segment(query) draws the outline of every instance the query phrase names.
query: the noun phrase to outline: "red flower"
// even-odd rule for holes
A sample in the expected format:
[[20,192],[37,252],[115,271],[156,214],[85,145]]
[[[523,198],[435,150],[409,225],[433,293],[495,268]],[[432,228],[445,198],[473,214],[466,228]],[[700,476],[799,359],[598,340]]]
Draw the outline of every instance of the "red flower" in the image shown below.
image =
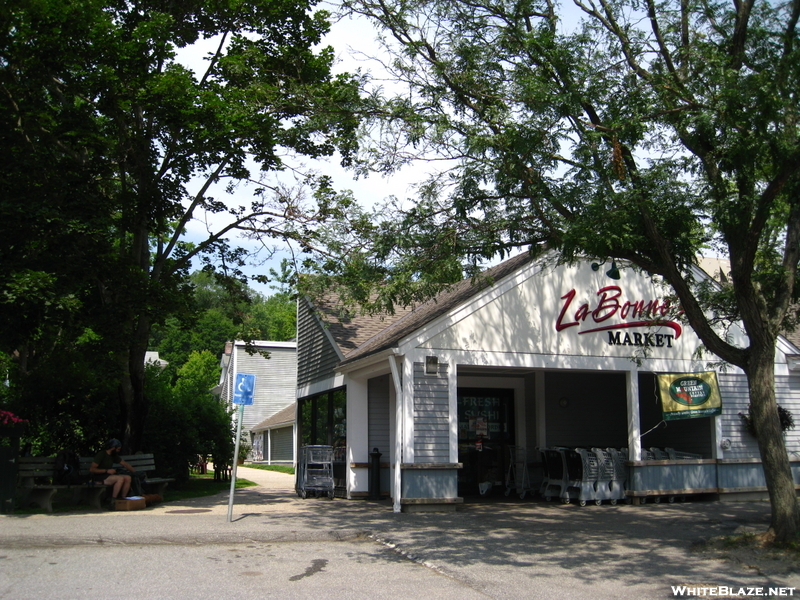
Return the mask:
[[4,410],[0,410],[0,424],[5,425],[11,425],[21,423],[27,423],[28,420],[18,417],[12,413]]

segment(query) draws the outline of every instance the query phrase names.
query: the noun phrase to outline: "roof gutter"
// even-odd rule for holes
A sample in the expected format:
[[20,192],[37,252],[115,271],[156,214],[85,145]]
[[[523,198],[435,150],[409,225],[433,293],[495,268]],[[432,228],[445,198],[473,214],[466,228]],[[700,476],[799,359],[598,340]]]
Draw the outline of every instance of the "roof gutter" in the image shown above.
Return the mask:
[[366,367],[372,366],[377,364],[389,357],[395,356],[400,351],[395,347],[393,347],[352,361],[350,362],[346,360],[335,369],[341,373],[350,373]]

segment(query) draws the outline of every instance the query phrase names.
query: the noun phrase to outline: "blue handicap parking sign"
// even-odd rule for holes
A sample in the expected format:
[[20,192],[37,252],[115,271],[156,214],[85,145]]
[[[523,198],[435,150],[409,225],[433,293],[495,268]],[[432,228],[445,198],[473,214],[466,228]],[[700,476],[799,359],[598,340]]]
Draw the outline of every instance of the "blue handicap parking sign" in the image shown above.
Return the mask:
[[255,375],[251,374],[244,374],[240,373],[237,374],[234,389],[233,400],[233,404],[252,405],[255,386]]

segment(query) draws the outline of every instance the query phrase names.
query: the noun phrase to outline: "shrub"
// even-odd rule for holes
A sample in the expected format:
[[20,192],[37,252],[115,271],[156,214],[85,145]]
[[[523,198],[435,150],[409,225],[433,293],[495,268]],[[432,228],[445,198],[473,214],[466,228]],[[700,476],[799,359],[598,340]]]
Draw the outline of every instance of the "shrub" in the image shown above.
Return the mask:
[[[785,432],[794,429],[795,425],[791,412],[780,405],[777,406],[782,432]],[[745,414],[740,412],[739,416],[746,430],[752,435],[757,438],[752,418],[750,417],[749,413]]]

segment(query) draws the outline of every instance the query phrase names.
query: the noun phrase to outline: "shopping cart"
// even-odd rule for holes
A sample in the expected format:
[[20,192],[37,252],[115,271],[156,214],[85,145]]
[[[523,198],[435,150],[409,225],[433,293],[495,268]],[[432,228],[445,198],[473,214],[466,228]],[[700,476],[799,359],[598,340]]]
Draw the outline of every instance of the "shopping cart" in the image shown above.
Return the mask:
[[667,452],[661,449],[655,447],[651,447],[650,450],[652,453],[655,460],[669,460],[671,458]]
[[598,475],[596,487],[597,501],[608,500],[613,505],[617,504],[618,500],[625,500],[624,486],[624,459],[622,459],[622,466],[621,475],[623,480],[620,482],[620,472],[617,467],[614,455],[612,453],[613,449],[591,448],[597,458],[598,464]]
[[625,495],[625,485],[627,481],[627,470],[625,463],[628,459],[628,448],[622,448],[618,449],[612,448],[606,448],[606,450],[612,457],[614,465],[614,478],[611,483],[611,487],[616,491],[615,495],[625,499],[627,503],[632,500]]
[[510,460],[506,476],[506,488],[505,495],[509,496],[512,491],[519,494],[520,499],[524,499],[527,492],[532,491],[530,480],[526,449],[522,447],[514,446],[509,446]]
[[543,460],[544,478],[540,488],[540,495],[548,502],[555,496],[562,498],[566,492],[567,486],[567,473],[563,455],[559,448],[539,448]]
[[665,448],[664,450],[668,455],[670,460],[680,460],[703,459],[701,454],[678,451],[672,448]]
[[580,506],[584,506],[590,501],[600,504],[601,500],[597,498],[596,487],[598,475],[598,463],[596,455],[583,448],[565,449],[563,453],[567,470],[568,487],[561,496],[562,502],[569,503],[571,499],[577,499]]
[[297,492],[300,497],[306,499],[312,492],[315,496],[326,495],[333,500],[334,494],[333,461],[333,446],[312,445],[314,446],[302,446],[300,460],[298,464]]
[[641,448],[641,460],[644,461],[649,461],[656,460],[656,456],[655,455],[652,451],[645,448]]

